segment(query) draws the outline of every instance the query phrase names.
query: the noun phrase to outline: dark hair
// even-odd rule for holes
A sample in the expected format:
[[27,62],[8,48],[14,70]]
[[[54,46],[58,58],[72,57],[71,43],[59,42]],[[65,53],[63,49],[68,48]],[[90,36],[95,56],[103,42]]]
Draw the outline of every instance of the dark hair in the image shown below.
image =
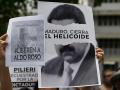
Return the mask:
[[29,88],[25,87],[22,88],[18,90],[31,90]]
[[114,73],[111,79],[111,82],[113,86],[113,90],[117,90],[117,87],[116,89],[115,84],[118,82],[116,81],[120,81],[120,68],[118,71]]
[[72,19],[76,22],[74,23],[82,24],[86,24],[84,16],[81,10],[78,8],[72,5],[64,4],[65,5],[61,5],[53,9],[53,10],[50,14],[48,18],[48,22],[51,23],[53,19],[56,20],[70,19]]
[[60,54],[61,54],[66,51],[75,51],[75,49],[72,45],[71,47],[68,43],[68,45],[66,45],[60,48]]

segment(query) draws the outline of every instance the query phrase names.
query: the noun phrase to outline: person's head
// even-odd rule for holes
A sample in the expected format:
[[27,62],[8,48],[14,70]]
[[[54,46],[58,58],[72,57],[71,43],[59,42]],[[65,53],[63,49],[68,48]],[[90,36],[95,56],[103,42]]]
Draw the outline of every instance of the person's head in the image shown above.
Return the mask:
[[28,87],[24,87],[18,90],[32,90],[28,88],[26,88]]
[[19,42],[20,48],[22,46],[26,47],[30,47],[35,45],[35,41],[39,40],[38,39],[37,37],[39,32],[36,30],[35,29],[32,33],[31,31],[34,29],[30,30],[29,28],[24,28],[24,27],[20,29],[19,38],[20,42],[19,40],[20,44]]
[[114,73],[112,78],[111,81],[112,84],[115,90],[120,90],[120,70]]
[[64,60],[64,61],[71,62],[72,62],[75,56],[74,57],[75,53],[75,48],[74,47],[69,45],[67,45],[63,46],[60,50],[60,53]]
[[28,28],[24,28],[24,27],[20,29],[20,37],[19,35],[21,41],[22,40],[27,40],[28,42],[28,40],[32,41],[36,41],[37,40],[37,36],[36,38],[38,31],[34,30],[31,34],[31,31],[34,29],[30,30]]
[[103,72],[103,80],[104,84],[109,85],[111,85],[111,79],[113,74],[113,70],[108,68],[109,69],[105,69]]
[[86,24],[86,22],[84,16],[84,15],[80,9],[72,5],[64,4],[65,5],[60,5],[53,9],[49,16],[48,17],[48,22],[53,24],[62,25],[66,25],[74,23],[82,24]]

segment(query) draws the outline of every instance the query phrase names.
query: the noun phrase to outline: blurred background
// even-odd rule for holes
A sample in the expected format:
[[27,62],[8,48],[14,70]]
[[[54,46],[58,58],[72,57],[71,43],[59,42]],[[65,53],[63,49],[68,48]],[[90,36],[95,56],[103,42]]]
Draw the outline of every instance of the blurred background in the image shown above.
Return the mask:
[[0,0],[0,36],[4,34],[5,32],[6,34],[7,26],[8,22],[10,18],[21,16],[24,16],[36,14],[37,11],[34,11],[34,9],[37,10],[36,7],[37,9],[37,0]]

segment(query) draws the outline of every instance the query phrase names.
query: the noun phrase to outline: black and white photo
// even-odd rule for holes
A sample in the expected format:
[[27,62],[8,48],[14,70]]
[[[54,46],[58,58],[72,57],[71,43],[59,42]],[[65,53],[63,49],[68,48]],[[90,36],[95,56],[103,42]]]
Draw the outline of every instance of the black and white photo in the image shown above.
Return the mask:
[[94,27],[92,12],[92,10],[90,7],[77,5],[78,4],[61,3],[49,2],[39,1],[38,4],[38,13],[44,15],[45,17],[45,22],[46,26],[45,31],[45,66],[42,66],[41,71],[41,73],[37,73],[41,75],[42,76],[37,78],[42,81],[40,82],[39,80],[39,88],[43,88],[45,87],[49,88],[62,87],[62,88],[67,87],[88,86],[98,85],[101,83],[99,74],[99,70],[98,63],[96,60],[95,53],[96,43]]
[[8,42],[10,42],[10,43],[7,48],[6,57],[7,57],[6,59],[8,60],[6,60],[8,64],[12,66],[13,65],[36,65],[38,63],[39,65],[43,63],[44,63],[44,19],[43,19],[39,16],[28,16],[24,17],[21,17],[10,19],[8,30],[8,32],[7,32],[9,36],[8,37]]
[[54,8],[51,12],[47,19],[48,22],[53,24],[60,25],[58,24],[62,25],[66,25],[74,23],[82,24],[86,24],[85,18],[84,15],[80,9],[72,5],[66,4],[62,4],[64,5],[60,5]]
[[90,43],[71,43],[73,44],[63,45],[56,46],[56,52],[58,55],[59,56],[55,57],[47,62],[46,62],[45,66],[42,67],[42,83],[44,87],[48,87],[67,86],[74,86],[85,85],[94,84],[98,83],[97,72],[95,58],[95,53],[94,46]]

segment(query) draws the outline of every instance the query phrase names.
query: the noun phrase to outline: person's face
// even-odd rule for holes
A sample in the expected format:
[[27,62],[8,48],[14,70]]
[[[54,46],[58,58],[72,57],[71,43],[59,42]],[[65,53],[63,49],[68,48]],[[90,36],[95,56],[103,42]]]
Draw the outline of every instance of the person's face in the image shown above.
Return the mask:
[[104,72],[104,82],[107,84],[111,84],[111,80],[113,73],[113,71],[109,69],[105,71]]
[[69,63],[74,63],[77,56],[77,55],[75,51],[64,51],[62,54],[62,59],[63,57],[64,61],[67,61]]
[[30,30],[29,30],[25,33],[28,33],[26,35],[26,39],[32,41],[36,41],[37,39],[37,32],[35,31],[32,32],[32,34]]
[[76,22],[72,19],[64,19],[62,20],[52,20],[51,23],[57,25],[64,25],[62,26],[68,25]]
[[[62,54],[63,59],[68,62],[70,63],[74,62],[74,58],[76,57],[75,51],[64,51]],[[68,25],[76,22],[72,19],[64,19],[62,20],[52,20],[51,23],[57,25],[64,25],[62,26]]]
[[22,32],[22,37],[24,37],[24,40],[31,41],[36,41],[37,39],[36,35],[37,37],[37,33],[34,29],[32,33],[30,29],[29,31],[29,28],[22,28],[20,31],[21,34]]
[[[36,45],[34,42],[37,41],[37,31],[29,28],[23,28],[22,30],[21,28],[20,35],[20,41],[23,41],[21,43],[24,47],[24,45],[28,47],[30,47]],[[33,32],[30,31],[34,30],[33,31]]]
[[71,43],[70,46],[74,47],[74,51],[67,51],[63,53],[63,51],[61,54],[60,49],[63,45],[55,45],[56,51],[58,54],[59,56],[60,54],[60,57],[64,58],[62,59],[68,61],[70,63],[76,63],[80,61],[82,59],[85,52],[86,48],[88,44],[86,43]]

